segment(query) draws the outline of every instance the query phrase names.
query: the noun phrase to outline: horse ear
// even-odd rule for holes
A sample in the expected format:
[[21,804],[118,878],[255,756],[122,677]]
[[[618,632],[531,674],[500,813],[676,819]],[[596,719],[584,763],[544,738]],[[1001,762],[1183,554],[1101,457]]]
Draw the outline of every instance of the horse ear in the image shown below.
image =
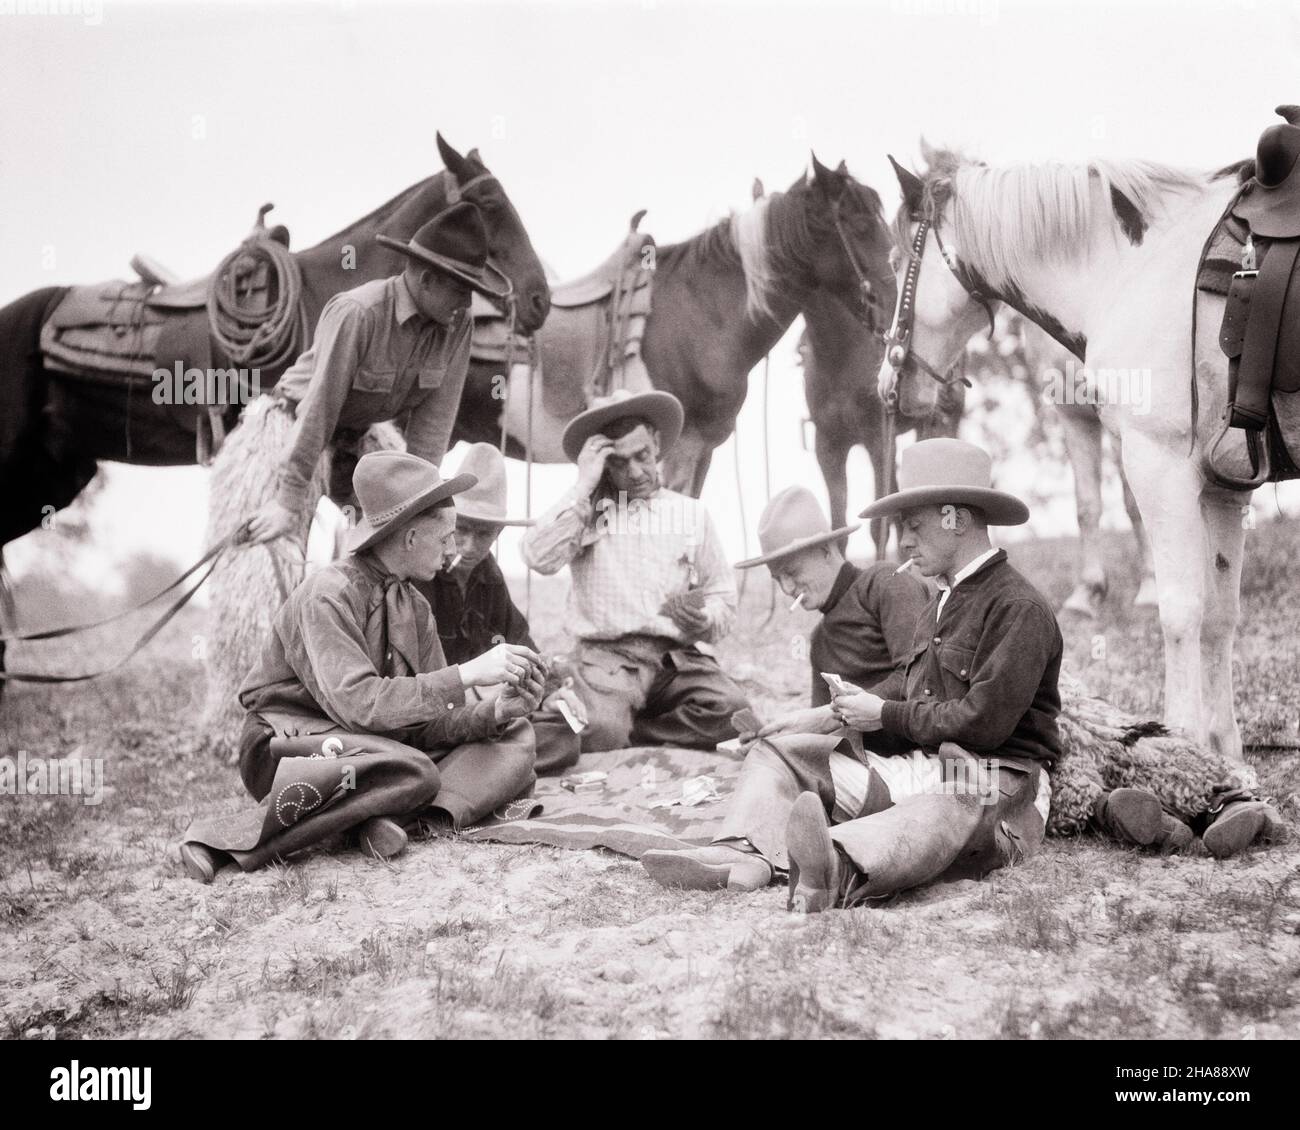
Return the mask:
[[761,178],[755,177],[751,189],[752,200],[755,202],[759,201],[765,194],[765,189]]
[[481,166],[483,163],[479,150],[475,147],[470,150],[466,155],[467,160]]
[[446,169],[459,181],[467,180],[474,174],[466,159],[449,144],[445,141],[440,132],[435,136],[439,153]]
[[849,176],[846,162],[843,158],[836,167],[836,173],[845,176]]
[[834,199],[838,197],[843,186],[842,180],[833,172],[819,161],[815,153],[810,151],[812,167],[812,182],[816,185],[830,198]]
[[914,211],[920,206],[923,193],[923,182],[915,174],[904,168],[891,155],[887,155],[899,181],[904,203],[910,210]]

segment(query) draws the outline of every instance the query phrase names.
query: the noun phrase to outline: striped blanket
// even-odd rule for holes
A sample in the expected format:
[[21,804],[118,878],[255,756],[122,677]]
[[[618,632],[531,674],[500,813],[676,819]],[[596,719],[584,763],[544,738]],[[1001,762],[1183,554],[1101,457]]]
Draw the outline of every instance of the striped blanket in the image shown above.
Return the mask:
[[600,791],[574,793],[562,787],[560,778],[539,779],[534,800],[543,806],[540,815],[511,820],[512,813],[498,812],[496,820],[466,830],[462,835],[469,840],[522,844],[537,843],[573,849],[605,848],[638,859],[646,850],[706,844],[715,836],[742,760],[738,753],[650,747],[584,754],[569,775],[596,770],[608,774]]

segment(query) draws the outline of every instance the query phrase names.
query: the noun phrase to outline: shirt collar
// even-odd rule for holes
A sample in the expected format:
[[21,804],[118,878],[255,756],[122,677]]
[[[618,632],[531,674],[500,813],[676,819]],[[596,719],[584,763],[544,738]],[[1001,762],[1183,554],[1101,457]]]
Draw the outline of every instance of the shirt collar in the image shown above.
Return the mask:
[[819,610],[823,616],[830,612],[852,585],[858,574],[858,569],[846,560],[842,565],[827,597]]
[[413,318],[420,316],[420,313],[409,290],[404,274],[395,275],[394,293],[396,318],[399,324],[405,324]]
[[936,580],[941,591],[949,591],[973,575],[1002,551],[996,547],[992,547],[978,556],[957,572],[952,579],[950,584],[945,586],[941,581]]

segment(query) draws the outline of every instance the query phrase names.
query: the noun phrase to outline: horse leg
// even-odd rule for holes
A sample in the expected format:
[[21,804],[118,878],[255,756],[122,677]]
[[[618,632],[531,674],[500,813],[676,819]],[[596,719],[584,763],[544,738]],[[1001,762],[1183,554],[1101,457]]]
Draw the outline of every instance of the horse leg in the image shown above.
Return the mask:
[[1206,490],[1201,501],[1207,532],[1205,567],[1207,600],[1201,633],[1202,689],[1206,711],[1210,748],[1222,756],[1239,761],[1243,759],[1241,737],[1235,714],[1232,662],[1235,634],[1240,615],[1240,587],[1249,501],[1249,495]]
[[1140,511],[1121,465],[1120,473],[1123,487],[1124,504],[1128,514],[1141,565],[1141,579],[1133,604],[1138,607],[1154,607],[1157,603],[1157,592],[1150,545]]
[[1060,404],[1057,409],[1074,478],[1077,521],[1080,534],[1080,565],[1074,589],[1063,605],[1061,610],[1095,618],[1106,595],[1108,584],[1102,559],[1100,539],[1100,520],[1102,512],[1101,476],[1102,468],[1102,429],[1100,419],[1090,407]]
[[[827,488],[831,529],[837,529],[844,525],[847,511],[847,484],[846,463],[850,445],[841,438],[832,434],[829,429],[817,426],[815,430],[815,454]],[[876,529],[873,523],[873,537]]]
[[662,461],[663,485],[670,490],[698,497],[710,464],[712,450],[705,438],[698,432],[686,430]]
[[1143,515],[1152,545],[1165,659],[1164,719],[1167,726],[1183,730],[1194,740],[1204,742],[1207,738],[1203,708],[1201,669],[1201,632],[1206,600],[1204,563],[1198,552],[1189,552],[1189,547],[1204,546],[1207,537],[1200,501],[1202,484],[1194,465],[1181,450],[1170,450],[1148,435],[1130,428],[1122,445],[1123,466]]

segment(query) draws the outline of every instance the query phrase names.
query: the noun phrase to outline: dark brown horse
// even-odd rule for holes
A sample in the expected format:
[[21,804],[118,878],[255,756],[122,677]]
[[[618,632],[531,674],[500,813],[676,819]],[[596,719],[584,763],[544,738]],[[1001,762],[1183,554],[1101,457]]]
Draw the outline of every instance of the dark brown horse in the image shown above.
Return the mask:
[[[44,368],[38,344],[41,326],[64,293],[64,288],[48,288],[31,293],[0,309],[0,547],[39,525],[46,505],[60,509],[71,502],[94,474],[99,460],[155,465],[185,465],[195,459],[194,432],[185,427],[186,413],[183,407],[154,404],[151,383],[137,381],[128,393],[125,381],[88,380]],[[314,329],[324,305],[335,293],[402,271],[403,257],[375,242],[378,232],[405,240],[449,203],[449,194],[468,184],[463,196],[480,207],[489,230],[490,256],[513,282],[519,326],[530,331],[541,325],[549,311],[549,291],[542,266],[510,200],[474,150],[463,156],[438,137],[438,144],[446,169],[408,189],[325,241],[295,255],[301,269],[306,323]],[[262,390],[271,387],[284,369],[260,373]],[[232,406],[225,424],[234,425],[240,408]]]
[[[48,510],[66,507],[94,476],[99,460],[155,465],[182,465],[195,461],[195,409],[154,403],[152,382],[78,377],[45,368],[39,344],[42,326],[67,291],[64,287],[38,289],[0,309],[0,634],[13,627],[14,617],[4,583],[3,546],[38,526]],[[375,241],[380,232],[403,241],[456,198],[468,199],[482,211],[489,237],[489,256],[513,283],[517,325],[526,332],[536,331],[549,313],[549,291],[544,271],[514,206],[474,149],[463,156],[438,136],[437,144],[446,169],[413,186],[333,236],[295,255],[302,277],[302,303],[307,324],[313,331],[326,302],[335,294],[402,271],[405,259]],[[288,365],[259,373],[262,390],[269,389]],[[235,426],[240,408],[237,404],[226,410],[225,428]],[[0,641],[0,670],[5,647]]]
[[[805,330],[799,345],[809,415],[815,429],[815,453],[827,488],[832,528],[845,525],[847,505],[846,461],[852,448],[860,443],[866,450],[873,467],[873,490],[880,495],[887,459],[883,427],[884,414],[875,379],[885,352],[881,335],[869,331],[824,292],[813,291],[803,303]],[[915,429],[917,439],[956,435],[965,402],[965,386],[958,382],[946,385],[932,415],[919,419],[899,416],[897,425],[900,436]],[[881,520],[871,522],[872,540],[882,550],[889,535]],[[894,295],[893,279],[878,281],[878,293]]]
[[[821,292],[843,308],[844,318],[880,327],[886,314],[877,296],[862,288],[860,274],[892,285],[888,257],[890,241],[878,195],[841,168],[832,171],[813,157],[812,176],[799,178],[788,190],[762,198],[748,211],[729,218],[682,242],[656,248],[652,306],[642,342],[642,356],[653,386],[676,394],[685,407],[686,429],[664,464],[665,485],[699,496],[714,449],[730,435],[747,392],[749,372],[780,339],[812,293]],[[497,443],[500,438],[502,401],[495,398],[499,365],[477,362],[471,366],[458,423],[458,438]],[[532,414],[532,453],[538,462],[563,462],[558,437],[568,419],[550,415],[536,396]],[[576,355],[568,357],[559,322],[566,311],[557,309],[539,334],[547,381],[558,371],[571,374],[583,365]],[[509,454],[523,455],[524,436],[510,434]]]

